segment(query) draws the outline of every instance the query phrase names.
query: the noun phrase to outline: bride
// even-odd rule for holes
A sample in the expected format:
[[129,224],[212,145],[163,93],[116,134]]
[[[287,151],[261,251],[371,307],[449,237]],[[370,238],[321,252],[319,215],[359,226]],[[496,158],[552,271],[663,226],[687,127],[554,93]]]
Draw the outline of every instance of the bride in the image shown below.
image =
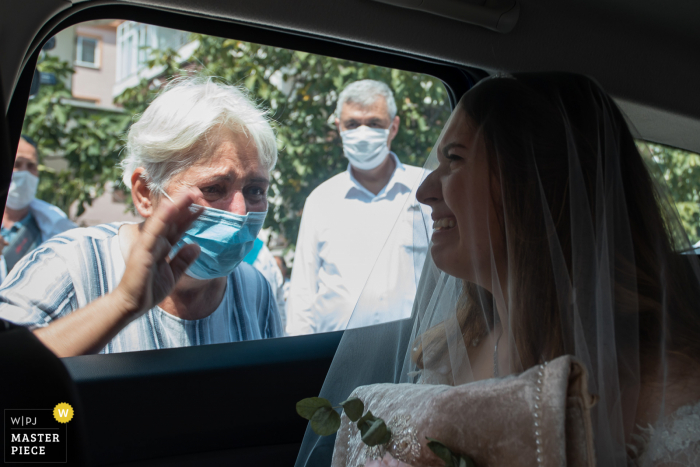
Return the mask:
[[[368,408],[377,414],[383,406],[399,407],[409,428],[420,433],[427,421],[411,418],[416,410],[407,397],[419,384],[456,386],[515,375],[564,355],[571,355],[587,369],[587,385],[597,402],[590,412],[597,465],[700,465],[700,269],[668,195],[652,175],[653,166],[642,157],[623,116],[613,100],[591,79],[571,73],[503,75],[480,82],[461,99],[427,162],[424,180],[416,192],[417,201],[432,208],[432,219],[426,219],[422,210],[414,210],[414,242],[416,249],[430,241],[430,255],[423,268],[411,320],[346,331],[320,395],[336,403],[348,397],[358,386],[379,383],[405,384],[368,386],[362,394],[381,394]],[[360,443],[335,443],[334,466],[346,458],[366,458],[366,466],[401,465],[441,465],[439,461],[411,456],[394,459],[390,448],[382,458]],[[503,400],[498,410],[481,408],[479,424],[503,427],[492,443],[517,438],[532,428],[508,419],[511,400]],[[296,465],[327,465],[331,440],[318,439],[308,430]],[[356,308],[380,306],[371,276]],[[445,429],[471,436],[456,416],[438,421]],[[521,465],[542,465],[539,445],[530,459],[523,453]],[[487,442],[464,454],[477,459],[492,447]],[[389,255],[397,243],[388,239],[384,254]],[[452,406],[467,407],[469,399],[451,402]],[[365,450],[359,457],[348,456],[352,450]]]

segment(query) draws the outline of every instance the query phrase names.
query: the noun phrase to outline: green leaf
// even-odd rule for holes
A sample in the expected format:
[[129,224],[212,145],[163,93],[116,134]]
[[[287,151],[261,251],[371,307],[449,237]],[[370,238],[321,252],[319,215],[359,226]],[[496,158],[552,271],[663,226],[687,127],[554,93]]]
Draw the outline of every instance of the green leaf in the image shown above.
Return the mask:
[[310,420],[318,409],[323,407],[330,408],[332,407],[331,403],[327,399],[318,397],[313,397],[309,398],[306,398],[296,403],[296,410],[299,415],[303,418]]
[[386,444],[391,440],[391,432],[382,419],[376,418],[362,434],[362,441],[368,446],[374,446]]
[[345,413],[351,421],[356,422],[360,419],[364,410],[364,405],[362,401],[355,397],[340,403]]
[[456,467],[451,450],[444,445],[440,442],[436,440],[431,438],[426,438],[430,441],[427,445],[431,450],[435,454],[445,463],[445,467]]
[[333,434],[339,429],[341,421],[340,420],[340,416],[334,409],[327,407],[318,408],[310,420],[311,424],[311,427],[315,433],[321,436],[327,436]]
[[368,411],[365,415],[360,418],[357,423],[357,426],[360,431],[363,436],[370,427],[372,423],[378,419],[372,415],[371,411]]

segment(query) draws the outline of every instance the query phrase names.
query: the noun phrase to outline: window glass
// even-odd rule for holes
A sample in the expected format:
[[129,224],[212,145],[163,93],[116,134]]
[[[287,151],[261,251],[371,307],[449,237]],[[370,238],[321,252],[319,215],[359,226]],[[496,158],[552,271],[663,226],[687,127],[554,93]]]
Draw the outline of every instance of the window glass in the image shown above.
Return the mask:
[[[448,94],[441,81],[430,76],[307,53],[123,20],[101,20],[79,24],[57,34],[57,47],[41,53],[38,70],[56,77],[56,85],[44,85],[28,105],[23,133],[34,147],[39,166],[36,197],[79,227],[65,238],[84,235],[107,243],[88,254],[112,258],[97,261],[101,275],[84,279],[102,284],[99,291],[86,291],[76,276],[93,274],[66,260],[50,266],[56,275],[43,277],[41,283],[25,285],[22,294],[39,294],[23,301],[55,296],[55,290],[70,290],[74,298],[51,304],[54,316],[65,316],[117,287],[124,267],[122,244],[109,239],[119,238],[131,223],[143,223],[143,204],[134,205],[134,194],[122,179],[122,161],[131,153],[125,145],[128,132],[170,82],[208,76],[218,87],[233,85],[247,93],[249,101],[268,110],[269,121],[274,131],[278,158],[265,183],[243,187],[246,207],[267,197],[268,209],[261,232],[250,244],[237,271],[259,271],[271,285],[269,290],[246,281],[242,295],[254,291],[243,306],[227,295],[236,284],[224,281],[224,288],[206,296],[208,302],[190,307],[162,303],[143,316],[141,330],[127,339],[111,342],[101,350],[107,352],[161,348],[344,329],[384,240],[405,207],[421,168],[450,113]],[[195,185],[202,193],[202,202],[222,211],[230,208],[216,202],[235,190],[224,184]],[[296,286],[297,295],[308,298],[304,316],[293,318],[306,324],[290,330],[289,300]],[[3,311],[14,292],[5,281],[0,289],[0,317],[16,318],[22,310]],[[361,80],[372,80],[368,88],[357,87],[339,115],[335,114],[340,92]],[[368,317],[367,325],[409,316],[410,305],[393,315]],[[35,311],[21,323],[40,327],[53,319]],[[141,148],[156,153],[183,133],[178,129],[168,141]],[[182,168],[175,162],[162,170],[166,182]],[[212,142],[216,128],[200,135],[198,141]],[[166,119],[163,127],[152,134],[166,134],[174,120]],[[381,173],[380,182],[370,183],[365,173]],[[214,264],[229,253],[226,247],[213,255]],[[71,68],[71,58],[94,69]],[[302,239],[306,246],[303,264],[299,261]],[[194,157],[189,149],[178,152],[177,157]],[[279,314],[273,319],[259,316],[271,310]],[[299,226],[307,215],[304,240]],[[294,273],[305,279],[295,285]],[[183,98],[184,107],[197,103]],[[354,159],[345,157],[352,146]],[[381,164],[372,167],[376,155]]]
[[97,57],[98,53],[98,40],[93,38],[78,36],[77,41],[77,47],[76,54],[78,58],[76,64],[84,66],[98,66],[98,61]]
[[658,169],[655,173],[660,177],[668,188],[669,194],[677,209],[681,221],[691,243],[700,247],[700,155],[692,152],[656,143],[638,141],[638,146],[641,152],[649,158],[657,165]]

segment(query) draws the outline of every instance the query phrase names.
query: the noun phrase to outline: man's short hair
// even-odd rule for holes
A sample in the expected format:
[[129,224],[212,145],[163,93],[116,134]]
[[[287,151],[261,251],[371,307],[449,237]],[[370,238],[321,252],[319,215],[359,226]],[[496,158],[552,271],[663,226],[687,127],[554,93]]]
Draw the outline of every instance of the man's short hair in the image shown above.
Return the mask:
[[339,95],[335,114],[336,118],[340,118],[342,107],[346,102],[357,104],[363,107],[371,106],[380,96],[385,99],[390,120],[393,120],[397,113],[397,108],[393,93],[387,84],[374,80],[366,79],[364,80],[356,81],[346,86]]
[[35,150],[37,160],[41,159],[40,158],[38,147],[36,142],[30,137],[26,135],[22,134],[20,138],[32,146]]

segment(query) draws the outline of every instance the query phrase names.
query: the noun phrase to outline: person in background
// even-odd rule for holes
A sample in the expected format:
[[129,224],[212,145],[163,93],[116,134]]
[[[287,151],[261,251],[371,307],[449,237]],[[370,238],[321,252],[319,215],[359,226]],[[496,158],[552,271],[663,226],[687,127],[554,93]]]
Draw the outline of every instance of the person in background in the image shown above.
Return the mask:
[[277,265],[284,279],[283,290],[283,297],[285,305],[289,297],[290,283],[289,272],[288,268],[281,251],[277,251],[274,255]]
[[73,222],[69,220],[64,212],[57,207],[46,202],[35,198],[39,181],[39,162],[37,146],[31,138],[23,135],[20,139],[15,160],[12,178],[4,211],[0,231],[0,245],[2,252],[0,259],[0,284],[8,273],[22,257],[52,237],[63,232],[78,227]]
[[270,285],[276,300],[282,326],[283,330],[286,324],[285,301],[284,288],[285,280],[274,257],[262,238],[259,236],[254,242],[252,250],[246,256],[243,261],[251,265],[260,272],[266,279]]
[[[402,164],[396,154],[391,151],[391,144],[399,130],[400,122],[393,93],[385,83],[373,80],[362,80],[351,83],[339,94],[335,122],[342,140],[344,156],[350,161],[347,170],[322,183],[306,199],[297,241],[287,311],[287,334],[294,335],[323,332],[345,329],[353,315],[352,327],[371,325],[409,317],[416,284],[414,265],[421,266],[426,253],[413,250],[412,224],[396,220],[419,208],[415,199],[411,200],[411,191],[420,181],[422,169]],[[374,269],[372,285],[377,291],[392,291],[390,295],[403,298],[390,304],[389,308],[369,307],[353,314],[359,295]],[[405,238],[405,245],[399,245],[395,254],[403,256],[402,260],[383,261],[375,266],[382,248],[395,223]],[[377,301],[390,300],[389,296],[380,292]],[[401,267],[410,262],[411,267]]]

